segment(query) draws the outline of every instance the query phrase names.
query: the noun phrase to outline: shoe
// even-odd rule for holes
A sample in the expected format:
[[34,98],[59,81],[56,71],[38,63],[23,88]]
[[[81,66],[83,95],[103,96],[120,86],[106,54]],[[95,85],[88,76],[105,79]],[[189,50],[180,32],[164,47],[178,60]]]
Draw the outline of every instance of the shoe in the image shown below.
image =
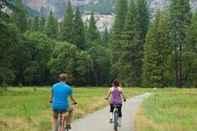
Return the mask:
[[110,123],[113,123],[113,121],[114,120],[110,119]]
[[66,129],[71,129],[71,125],[69,124],[67,124],[65,128]]

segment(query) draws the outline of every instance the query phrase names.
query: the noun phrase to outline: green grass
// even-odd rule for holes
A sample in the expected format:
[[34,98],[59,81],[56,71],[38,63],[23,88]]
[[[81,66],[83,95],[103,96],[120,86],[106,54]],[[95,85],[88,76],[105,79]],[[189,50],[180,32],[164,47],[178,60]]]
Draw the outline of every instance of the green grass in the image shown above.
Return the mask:
[[144,102],[143,106],[136,116],[136,131],[197,131],[197,89],[162,89],[164,90],[160,90],[152,96],[146,100]]
[[[9,88],[8,91],[0,91],[0,131],[47,131],[51,129],[51,110],[49,102],[50,94],[50,88],[37,88],[37,92],[36,90],[35,92],[33,88]],[[76,119],[96,110],[106,105],[107,103],[104,99],[108,90],[109,89],[103,88],[75,88],[74,91],[75,97],[76,97],[79,104],[75,113],[75,119]],[[130,89],[126,88],[125,89],[126,96],[130,97],[144,92],[150,89],[140,89],[134,88]]]

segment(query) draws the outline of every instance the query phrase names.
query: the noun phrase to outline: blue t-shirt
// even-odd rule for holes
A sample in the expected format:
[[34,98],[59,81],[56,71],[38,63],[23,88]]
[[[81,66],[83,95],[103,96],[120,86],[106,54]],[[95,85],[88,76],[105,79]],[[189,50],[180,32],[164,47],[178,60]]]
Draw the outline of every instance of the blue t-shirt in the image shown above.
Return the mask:
[[59,83],[54,84],[52,88],[52,108],[56,110],[64,110],[68,109],[69,105],[68,97],[72,95],[72,88],[70,86],[63,82],[59,82]]

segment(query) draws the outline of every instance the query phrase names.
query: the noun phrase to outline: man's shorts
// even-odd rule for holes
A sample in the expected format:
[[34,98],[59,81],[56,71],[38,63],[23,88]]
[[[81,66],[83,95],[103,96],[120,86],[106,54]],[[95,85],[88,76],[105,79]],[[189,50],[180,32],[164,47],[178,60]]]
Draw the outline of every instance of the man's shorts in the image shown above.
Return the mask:
[[57,113],[63,113],[67,112],[68,109],[54,109],[53,107],[53,111]]

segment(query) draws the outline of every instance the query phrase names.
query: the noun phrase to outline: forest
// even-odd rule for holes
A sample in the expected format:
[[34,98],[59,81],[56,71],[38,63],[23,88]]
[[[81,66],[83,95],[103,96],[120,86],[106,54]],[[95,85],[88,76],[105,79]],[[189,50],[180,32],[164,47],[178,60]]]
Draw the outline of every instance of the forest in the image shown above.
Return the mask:
[[16,86],[40,86],[49,85],[56,81],[58,74],[64,72],[69,75],[69,83],[78,86],[106,86],[110,85],[113,79],[119,79],[124,86],[135,87],[197,87],[197,10],[191,11],[190,0],[170,0],[170,4],[168,8],[158,10],[154,18],[151,17],[146,0],[116,0],[115,19],[111,30],[106,27],[105,31],[100,32],[97,28],[93,10],[89,20],[84,22],[79,8],[73,7],[69,1],[64,14],[64,19],[60,22],[51,10],[47,17],[39,16],[30,16],[27,11],[21,0],[17,0],[14,4],[8,0],[0,0],[0,83],[1,87],[5,87],[9,85]]

